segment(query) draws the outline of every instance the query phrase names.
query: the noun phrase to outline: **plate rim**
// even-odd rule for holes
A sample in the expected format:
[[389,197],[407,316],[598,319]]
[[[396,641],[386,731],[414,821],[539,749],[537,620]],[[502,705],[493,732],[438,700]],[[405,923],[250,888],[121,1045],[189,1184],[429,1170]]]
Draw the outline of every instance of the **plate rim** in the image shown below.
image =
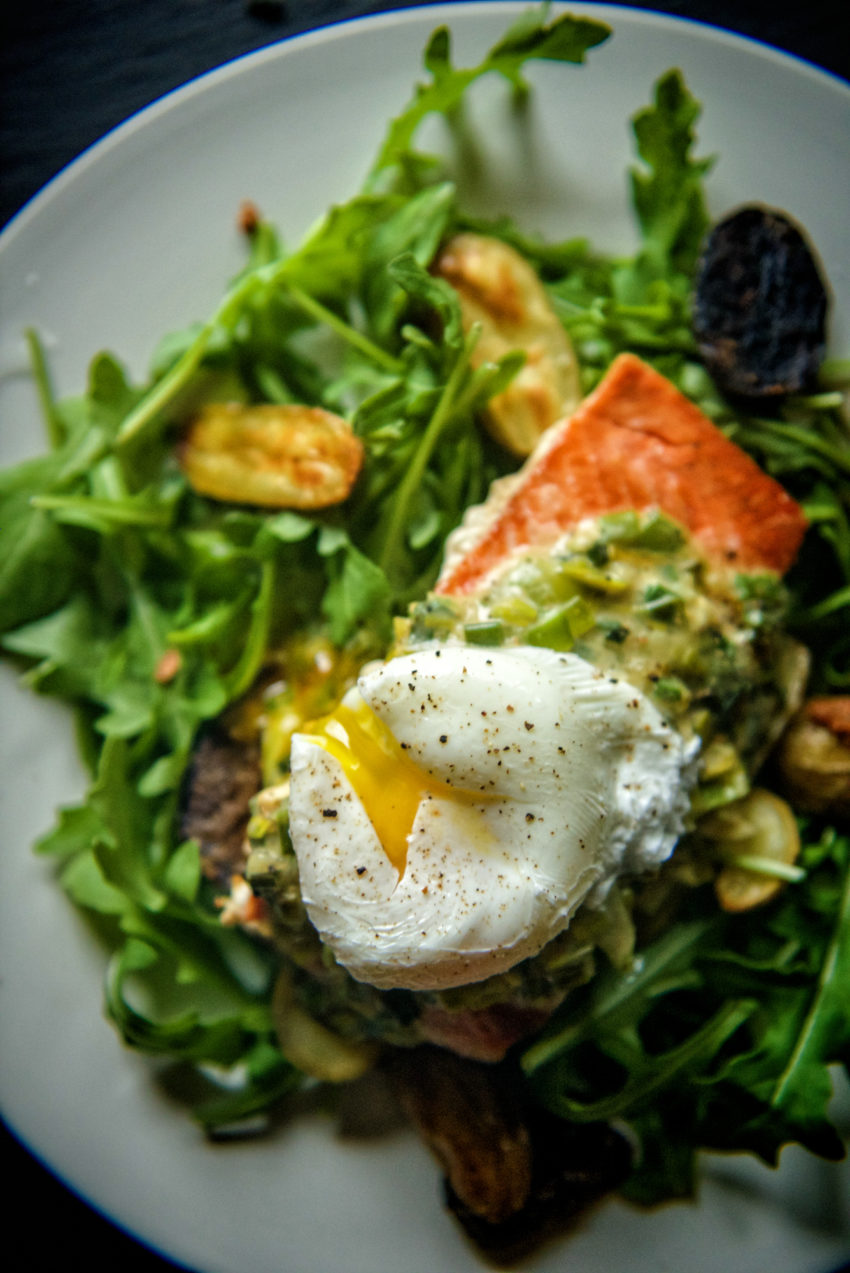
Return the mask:
[[[458,4],[428,3],[342,19],[290,35],[226,61],[190,79],[128,116],[83,150],[24,204],[0,232],[0,254],[31,225],[49,203],[60,198],[72,181],[83,180],[94,165],[138,129],[153,126],[164,112],[178,108],[183,100],[216,87],[231,77],[250,73],[252,66],[296,53],[301,46],[317,45],[331,39],[342,38],[366,24],[372,29],[404,23],[436,24],[453,16],[487,10],[508,15],[526,11],[529,6],[521,0],[463,0]],[[850,85],[832,72],[764,42],[712,24],[654,10],[609,4],[582,3],[554,5],[553,11],[600,17],[604,20],[687,29],[719,43],[745,47],[759,56],[788,65],[797,73],[809,74],[844,93],[850,107]],[[73,1193],[106,1220],[132,1234],[139,1242],[174,1262],[174,1256],[105,1210],[95,1199],[77,1187],[69,1176],[56,1168],[18,1130],[4,1110],[4,1121],[25,1149]]]
[[[454,15],[486,10],[518,15],[530,8],[529,0],[426,0],[406,6],[341,18],[282,37],[221,62],[161,94],[108,129],[65,164],[13,214],[0,231],[0,257],[7,243],[21,233],[49,201],[60,196],[71,182],[80,179],[93,164],[137,130],[151,126],[159,116],[179,106],[181,101],[215,88],[218,83],[251,70],[252,66],[288,56],[292,51],[345,36],[365,23],[373,28],[423,20],[420,15],[431,14],[436,25]],[[707,21],[639,6],[579,0],[573,5],[559,0],[551,6],[555,15],[569,12],[613,23],[623,19],[640,24],[694,30],[716,43],[748,48],[756,56],[789,64],[798,72],[822,80],[845,95],[850,109],[850,81],[810,60],[761,39]]]

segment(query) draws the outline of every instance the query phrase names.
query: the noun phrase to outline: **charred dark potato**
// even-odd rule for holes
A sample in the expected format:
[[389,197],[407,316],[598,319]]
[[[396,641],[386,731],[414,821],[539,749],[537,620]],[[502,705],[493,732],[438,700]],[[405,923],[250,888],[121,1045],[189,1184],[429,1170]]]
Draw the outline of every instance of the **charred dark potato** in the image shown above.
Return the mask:
[[496,1264],[512,1263],[533,1251],[540,1243],[568,1228],[582,1213],[623,1184],[631,1165],[631,1145],[616,1131],[602,1124],[572,1125],[529,1102],[519,1076],[509,1064],[492,1065],[466,1059],[439,1048],[426,1046],[414,1049],[391,1049],[383,1063],[403,1109],[444,1170],[445,1202],[471,1240]]
[[494,1265],[512,1266],[529,1257],[547,1241],[568,1235],[594,1207],[623,1185],[631,1168],[632,1146],[620,1132],[604,1123],[571,1124],[543,1111],[532,1111],[526,1115],[532,1150],[532,1177],[528,1197],[523,1208],[499,1223],[491,1223],[468,1208],[454,1192],[448,1179],[445,1186],[447,1204],[468,1236]]
[[249,802],[260,788],[260,761],[257,745],[238,742],[221,729],[213,727],[203,734],[197,744],[182,794],[181,835],[198,840],[204,874],[218,883],[228,885],[233,874],[243,871],[246,859],[245,834],[249,816]]
[[747,205],[719,222],[708,236],[698,269],[694,300],[693,327],[702,360],[721,390],[735,397],[770,400],[812,388],[825,349],[828,300],[825,286],[809,245],[800,230],[783,212]]
[[450,1192],[466,1210],[490,1224],[498,1224],[522,1210],[529,1197],[532,1169],[530,1138],[511,1084],[506,1083],[503,1071],[461,1058],[450,1052],[426,1046],[411,1050],[393,1050],[384,1062],[403,1109],[444,1170]]

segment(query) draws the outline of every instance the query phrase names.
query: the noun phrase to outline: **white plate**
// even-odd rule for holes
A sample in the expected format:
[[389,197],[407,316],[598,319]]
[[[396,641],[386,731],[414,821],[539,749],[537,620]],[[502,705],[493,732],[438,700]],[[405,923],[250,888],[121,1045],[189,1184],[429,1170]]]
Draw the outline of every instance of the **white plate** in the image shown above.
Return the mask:
[[[211,1147],[159,1091],[149,1062],[124,1050],[101,1014],[102,951],[28,845],[51,824],[54,808],[77,797],[81,781],[67,722],[53,706],[23,696],[6,671],[2,680],[2,945],[0,1093],[8,1122],[65,1180],[130,1231],[202,1273],[433,1273],[463,1273],[484,1267],[441,1211],[437,1172],[427,1154],[404,1131],[373,1139],[341,1139],[332,1121],[306,1116],[262,1142]],[[420,52],[435,25],[450,21],[459,63],[476,62],[524,4],[477,3],[407,10],[332,27],[256,53],[191,84],[130,121],[73,164],[13,222],[0,240],[4,293],[0,339],[1,462],[38,450],[41,429],[20,334],[31,323],[47,335],[59,392],[78,391],[91,352],[109,346],[140,374],[159,334],[207,314],[241,258],[234,217],[240,200],[249,196],[294,240],[328,204],[355,191],[391,117],[421,74]],[[581,68],[537,64],[529,71],[535,87],[528,133],[513,125],[501,81],[475,95],[489,176],[478,198],[553,236],[587,232],[603,248],[628,247],[632,240],[625,173],[632,156],[627,118],[647,101],[656,76],[677,64],[704,107],[699,152],[720,156],[707,188],[715,211],[754,197],[784,207],[806,224],[830,271],[836,300],[835,345],[847,349],[850,284],[847,269],[846,173],[850,170],[850,92],[843,83],[778,53],[718,31],[635,10],[577,4],[572,9],[612,22],[615,37]],[[529,1267],[542,1272],[568,1264],[586,1273],[697,1268],[702,1272],[825,1273],[850,1252],[849,1173],[791,1152],[778,1173],[731,1163],[710,1163],[700,1205],[670,1207],[647,1217],[615,1203],[598,1211],[565,1248],[547,1248]]]

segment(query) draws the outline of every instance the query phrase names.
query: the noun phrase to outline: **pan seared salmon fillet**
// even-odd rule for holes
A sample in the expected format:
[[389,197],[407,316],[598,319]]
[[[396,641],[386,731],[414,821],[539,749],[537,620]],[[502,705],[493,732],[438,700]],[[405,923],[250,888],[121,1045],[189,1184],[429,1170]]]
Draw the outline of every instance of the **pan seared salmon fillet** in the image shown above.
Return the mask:
[[768,570],[783,574],[793,564],[807,526],[803,511],[785,490],[724,434],[667,379],[634,354],[624,353],[615,359],[604,379],[569,418],[552,425],[511,485],[480,533],[465,549],[449,557],[434,591],[444,595],[464,595],[474,590],[493,568],[518,549],[547,544],[584,519],[618,511],[656,508],[686,528],[710,558],[749,572]]

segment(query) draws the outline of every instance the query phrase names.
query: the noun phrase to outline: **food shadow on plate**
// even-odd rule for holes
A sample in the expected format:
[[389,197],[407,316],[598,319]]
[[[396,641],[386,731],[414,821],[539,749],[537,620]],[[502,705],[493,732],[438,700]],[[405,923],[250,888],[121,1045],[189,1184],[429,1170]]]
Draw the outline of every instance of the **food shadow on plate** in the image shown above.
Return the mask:
[[[552,1242],[564,1238],[585,1223],[599,1204],[616,1190],[628,1173],[633,1147],[617,1130],[601,1125],[573,1126],[530,1104],[511,1065],[489,1066],[428,1045],[410,1049],[390,1049],[377,1066],[358,1079],[338,1085],[313,1082],[282,1098],[262,1120],[246,1121],[210,1139],[225,1154],[228,1145],[259,1134],[285,1140],[288,1130],[303,1120],[325,1119],[340,1141],[366,1143],[417,1134],[435,1161],[434,1182],[445,1209],[478,1256],[496,1268],[513,1267]],[[155,1080],[163,1098],[185,1107],[197,1098],[197,1075],[190,1075],[185,1067],[170,1066],[159,1071]]]
[[[704,1173],[707,1179],[740,1197],[763,1200],[767,1194],[774,1203],[799,1229],[820,1237],[830,1237],[847,1242],[848,1262],[833,1272],[838,1273],[845,1267],[850,1268],[850,1197],[847,1192],[847,1174],[836,1169],[834,1162],[808,1154],[799,1145],[784,1146],[775,1172],[769,1170],[755,1159],[741,1154],[710,1155],[705,1162]],[[832,1117],[842,1142],[850,1142],[850,1083],[839,1068],[835,1066]]]

